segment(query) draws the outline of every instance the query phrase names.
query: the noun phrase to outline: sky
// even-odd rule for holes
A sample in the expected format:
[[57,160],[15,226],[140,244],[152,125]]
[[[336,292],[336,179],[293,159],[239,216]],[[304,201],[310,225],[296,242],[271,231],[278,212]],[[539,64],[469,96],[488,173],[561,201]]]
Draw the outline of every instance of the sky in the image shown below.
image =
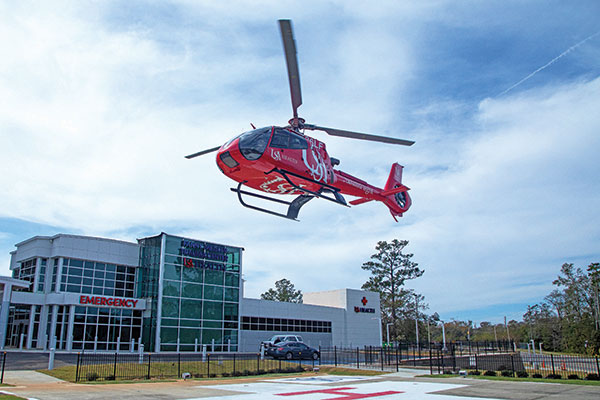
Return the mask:
[[[0,2],[0,217],[0,274],[9,275],[10,253],[16,244],[34,235],[81,234],[133,241],[162,232],[242,247],[246,297],[257,297],[284,277],[304,292],[360,287],[370,276],[362,268],[380,240],[409,240],[406,250],[426,273],[406,286],[424,295],[429,313],[438,312],[443,319],[501,322],[504,317],[520,320],[528,305],[538,303],[553,289],[552,283],[565,261],[583,267],[600,260],[600,134],[600,4],[596,1],[424,1],[420,2],[304,1],[50,1]],[[299,223],[244,209],[229,188],[236,185],[217,169],[213,154],[187,161],[183,155],[221,145],[251,126],[285,125],[292,114],[285,63],[277,19],[293,19],[303,97],[299,113],[308,123],[417,141],[411,148],[310,134],[326,143],[329,154],[341,160],[340,169],[382,188],[394,161],[405,166],[403,183],[411,188],[412,207],[397,224],[383,204],[374,202],[348,208],[315,199],[301,209]]]

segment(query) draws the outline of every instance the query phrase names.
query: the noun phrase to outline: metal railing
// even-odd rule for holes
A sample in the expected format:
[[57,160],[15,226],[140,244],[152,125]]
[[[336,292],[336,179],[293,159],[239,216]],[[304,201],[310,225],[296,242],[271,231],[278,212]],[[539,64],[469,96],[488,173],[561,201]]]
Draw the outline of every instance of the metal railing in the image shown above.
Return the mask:
[[192,353],[151,353],[137,354],[109,353],[98,354],[88,353],[78,353],[75,381],[119,380],[182,378],[205,378],[256,375],[260,375],[268,373],[299,372],[315,366],[315,360],[286,360],[267,358],[255,353],[214,353],[210,354]]
[[320,349],[321,364],[359,368],[366,368],[397,371],[402,367],[428,369],[430,374],[455,373],[465,369],[468,373],[495,376],[567,379],[579,379],[600,380],[600,360],[596,357],[569,355],[537,354],[515,351],[513,343],[505,342],[478,342],[453,342],[446,345],[428,344],[397,343],[395,347],[381,347],[345,348],[333,347]]

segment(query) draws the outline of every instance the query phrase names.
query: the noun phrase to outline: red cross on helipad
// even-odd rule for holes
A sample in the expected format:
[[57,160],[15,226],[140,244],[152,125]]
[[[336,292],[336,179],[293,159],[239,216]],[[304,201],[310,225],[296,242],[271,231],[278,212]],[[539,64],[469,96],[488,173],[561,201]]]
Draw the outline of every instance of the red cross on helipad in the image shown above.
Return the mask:
[[366,298],[367,297],[363,297],[361,301],[364,306],[366,306],[366,305],[368,301]]
[[371,393],[364,394],[358,393],[352,393],[344,391],[356,389],[351,387],[340,387],[342,388],[323,389],[299,392],[281,393],[275,395],[282,396],[293,396],[309,394],[314,394],[318,393],[323,394],[333,394],[343,396],[325,399],[326,400],[350,400],[367,398],[383,396],[404,393],[400,391],[390,391]]

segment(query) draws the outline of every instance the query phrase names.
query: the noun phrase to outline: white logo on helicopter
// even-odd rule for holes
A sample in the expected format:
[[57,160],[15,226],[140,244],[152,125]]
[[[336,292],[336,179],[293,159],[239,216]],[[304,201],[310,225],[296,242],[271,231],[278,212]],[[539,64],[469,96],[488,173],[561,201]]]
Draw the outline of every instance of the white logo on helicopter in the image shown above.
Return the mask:
[[318,149],[315,149],[315,146],[311,140],[311,151],[312,157],[316,164],[315,166],[309,165],[308,160],[307,154],[307,150],[305,149],[302,150],[302,157],[305,165],[308,169],[311,175],[316,182],[321,181],[326,182],[327,176],[327,170],[326,165]]
[[271,156],[274,160],[279,161],[281,161],[281,155],[278,151],[274,151],[271,147]]
[[[278,176],[270,180],[266,181],[260,185],[260,189],[264,191],[269,193],[282,194],[302,194],[303,192],[298,190],[288,183],[284,178]],[[299,187],[306,187],[302,184],[298,184]]]

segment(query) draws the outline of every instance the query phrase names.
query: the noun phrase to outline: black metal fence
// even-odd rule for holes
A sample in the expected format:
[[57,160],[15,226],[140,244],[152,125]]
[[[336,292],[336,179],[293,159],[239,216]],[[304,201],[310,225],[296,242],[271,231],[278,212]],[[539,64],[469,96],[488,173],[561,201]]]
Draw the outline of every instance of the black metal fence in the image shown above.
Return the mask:
[[429,374],[456,373],[463,369],[471,374],[483,374],[491,376],[524,377],[564,379],[579,379],[600,380],[600,360],[596,357],[544,354],[537,354],[515,351],[512,342],[453,342],[446,345],[398,343],[395,347],[384,347],[342,348],[334,347],[321,349],[321,363],[330,365],[387,370],[393,369],[397,371],[402,367],[414,367],[429,370]]
[[298,372],[315,366],[315,360],[277,360],[265,357],[255,353],[216,353],[203,355],[202,353],[162,353],[154,354],[148,353],[142,354],[106,353],[82,353],[78,355],[75,381],[119,380],[179,378],[185,377],[196,378],[229,377],[234,376],[257,375],[269,373]]

